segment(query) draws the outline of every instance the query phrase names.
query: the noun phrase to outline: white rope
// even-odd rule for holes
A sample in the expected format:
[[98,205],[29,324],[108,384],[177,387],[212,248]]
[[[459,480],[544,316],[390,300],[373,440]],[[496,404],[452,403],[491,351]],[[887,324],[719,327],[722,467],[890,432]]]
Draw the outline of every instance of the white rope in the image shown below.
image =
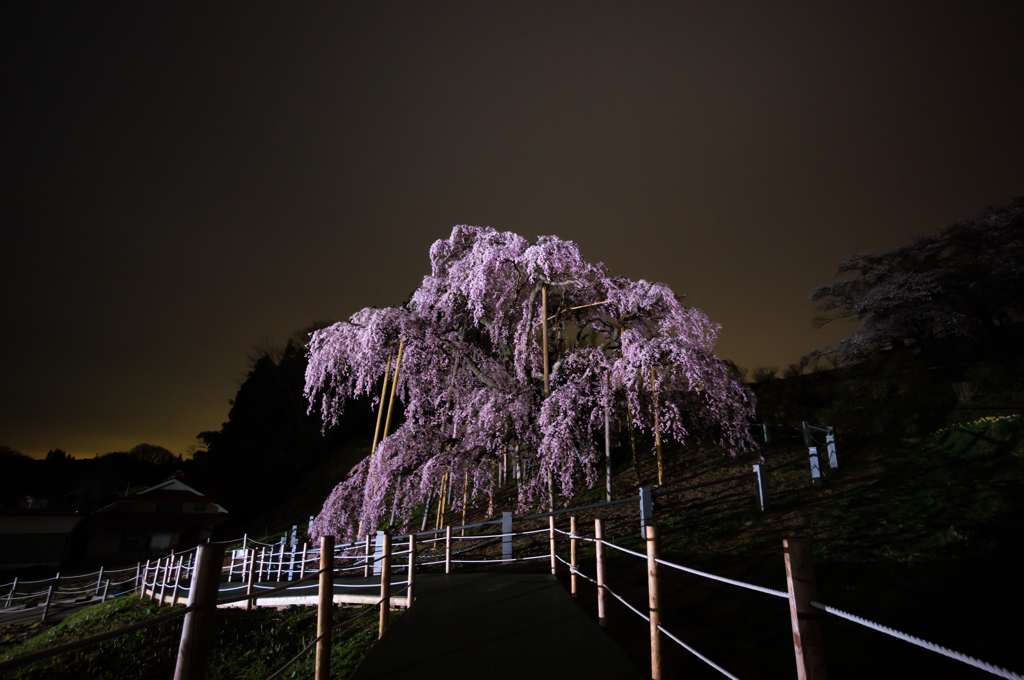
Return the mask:
[[515,558],[516,561],[523,561],[537,559],[550,559],[550,553],[543,554],[534,556],[520,557]]
[[725,583],[788,599],[789,595],[788,592],[776,590],[723,577],[711,574],[676,564],[657,558],[656,562],[663,565]]
[[637,609],[631,605],[625,600],[613,591],[605,584],[602,587],[613,596],[634,612],[649,622],[650,620],[649,616],[644,614]]
[[673,635],[660,625],[659,624],[657,629],[712,667],[732,680],[739,680],[736,676],[730,673],[706,657],[701,654],[691,647]]
[[538,533],[544,533],[549,532],[550,528],[545,528],[541,529],[519,532],[518,531],[518,535],[526,535]]
[[646,554],[642,554],[622,547],[604,540],[600,542],[607,546],[615,548],[619,550],[641,558],[646,560],[648,557]]
[[834,608],[812,600],[810,604],[819,609],[881,632],[918,646],[954,659],[1001,677],[1013,680],[1024,680],[1024,676],[1018,674],[958,652],[922,639],[873,622],[863,618]]
[[450,561],[453,563],[499,563],[508,562],[511,560],[493,559],[484,559],[456,560],[454,559]]
[[437,561],[429,562],[419,563],[419,566],[428,566],[432,565],[441,564],[445,562],[444,560],[439,560],[441,561]]

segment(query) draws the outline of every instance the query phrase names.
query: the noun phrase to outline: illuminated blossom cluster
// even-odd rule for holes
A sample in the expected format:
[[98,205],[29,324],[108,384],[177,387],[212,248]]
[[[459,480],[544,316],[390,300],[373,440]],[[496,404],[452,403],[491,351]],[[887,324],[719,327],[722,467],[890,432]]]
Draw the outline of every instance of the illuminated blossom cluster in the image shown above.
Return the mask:
[[[531,244],[517,234],[470,226],[456,226],[447,240],[439,240],[430,248],[431,271],[404,308],[368,309],[312,335],[305,391],[312,407],[320,407],[327,423],[336,422],[349,398],[373,394],[402,341],[402,357],[396,392],[404,407],[405,421],[333,491],[313,525],[313,532],[351,540],[360,526],[379,527],[391,516],[404,520],[449,477],[456,509],[460,509],[464,490],[471,501],[494,493],[497,462],[506,454],[520,462],[519,505],[525,508],[547,498],[549,474],[556,493],[569,494],[579,484],[594,484],[606,404],[618,418],[625,418],[627,399],[637,427],[653,431],[655,402],[660,434],[684,443],[698,433],[734,450],[752,445],[746,430],[754,408],[752,393],[731,377],[726,363],[711,354],[718,328],[698,310],[687,307],[664,285],[609,276],[604,265],[586,263],[575,244],[549,235]],[[550,391],[546,398],[543,384],[542,289],[547,290]]]

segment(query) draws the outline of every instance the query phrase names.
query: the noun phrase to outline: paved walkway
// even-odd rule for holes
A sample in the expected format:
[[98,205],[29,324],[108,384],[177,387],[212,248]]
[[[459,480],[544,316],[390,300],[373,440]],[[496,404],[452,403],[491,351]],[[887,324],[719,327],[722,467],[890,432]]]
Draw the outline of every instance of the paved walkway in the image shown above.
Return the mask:
[[430,678],[487,680],[540,678],[633,679],[644,677],[622,651],[576,603],[555,577],[549,575],[484,573],[480,574],[427,575],[417,580],[416,602],[392,626],[370,652],[353,676],[353,680],[396,678]]

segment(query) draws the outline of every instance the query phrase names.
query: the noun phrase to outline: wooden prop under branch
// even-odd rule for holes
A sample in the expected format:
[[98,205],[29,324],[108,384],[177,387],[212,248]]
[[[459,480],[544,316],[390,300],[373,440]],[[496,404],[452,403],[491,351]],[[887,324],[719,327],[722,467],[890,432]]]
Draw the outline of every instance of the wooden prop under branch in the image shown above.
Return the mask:
[[651,366],[651,387],[653,398],[654,429],[656,446],[658,485],[663,487],[663,464],[662,447],[659,430],[658,407],[658,395],[655,380],[655,370]]
[[379,439],[379,435],[382,417],[384,410],[384,401],[386,397],[392,357],[392,353],[389,353],[378,409],[378,414],[376,422],[375,431],[373,442],[371,449],[371,455],[375,452]]
[[393,405],[397,388],[397,383],[402,356],[404,339],[400,339],[399,347],[395,365],[395,369],[392,384],[392,389],[388,407],[388,411],[383,435],[382,439],[386,439],[389,433],[389,428],[391,420]]

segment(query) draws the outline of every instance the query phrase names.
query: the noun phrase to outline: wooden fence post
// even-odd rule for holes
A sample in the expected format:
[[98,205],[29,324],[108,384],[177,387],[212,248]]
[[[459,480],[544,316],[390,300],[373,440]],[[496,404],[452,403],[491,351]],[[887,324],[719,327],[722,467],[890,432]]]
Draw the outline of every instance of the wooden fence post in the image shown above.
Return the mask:
[[285,548],[286,544],[285,542],[285,538],[282,538],[280,549],[280,553],[277,568],[277,582],[281,583],[282,579],[282,573],[284,560]]
[[333,594],[334,536],[321,536],[320,555],[320,568],[317,631],[319,639],[316,647],[315,680],[330,680],[330,661]]
[[576,516],[570,517],[570,555],[571,575],[570,579],[571,583],[571,594],[573,598],[577,597],[577,571],[578,567],[577,558],[577,533]]
[[174,680],[203,680],[206,676],[209,651],[212,639],[224,550],[223,544],[205,543],[197,547],[197,564],[192,578],[188,601],[189,606],[195,605],[196,609],[185,614],[175,671]]
[[[169,571],[170,564],[173,559],[173,556],[169,556],[163,560],[163,574],[159,597],[159,604],[164,604],[164,598],[170,574]],[[218,565],[218,575],[220,572],[220,565]]]
[[662,676],[660,648],[660,632],[658,628],[660,622],[659,599],[659,569],[656,560],[658,556],[658,527],[649,524],[646,528],[648,567],[649,608],[650,626],[651,660],[651,671],[653,680],[661,680]]
[[145,567],[142,572],[142,577],[140,593],[140,599],[143,599],[145,596],[147,582],[150,565],[150,560],[147,560]]
[[101,585],[102,585],[104,569],[102,565],[99,570],[99,574],[95,589],[94,596],[98,596]]
[[445,572],[446,574],[450,573],[451,567],[452,545],[452,532],[451,527],[449,524],[446,528],[446,535],[445,550],[446,554],[445,561]]
[[18,583],[18,577],[15,577],[12,586],[10,593],[8,594],[5,606],[7,608],[11,607],[11,605]]
[[788,586],[791,620],[798,676],[798,680],[823,680],[827,677],[822,638],[819,624],[820,612],[809,604],[817,595],[810,541],[803,539],[784,539],[785,562]]
[[102,596],[101,603],[106,601],[108,594],[109,587],[110,583],[109,577],[104,584]]
[[555,524],[554,516],[549,516],[549,534],[550,556],[551,571],[552,575],[557,575],[556,541]]
[[595,519],[596,574],[598,605],[598,613],[599,625],[606,628],[608,624],[607,620],[605,591],[604,564],[603,528],[601,519]]
[[387,630],[390,616],[391,570],[391,535],[385,531],[382,537],[381,574],[381,593],[380,598],[382,601],[380,605],[379,634],[378,638],[382,637]]
[[248,562],[248,574],[247,589],[246,593],[249,598],[246,602],[246,610],[251,611],[254,606],[254,600],[252,596],[255,588],[256,564],[256,549],[249,549],[247,552],[249,557]]
[[265,546],[260,549],[259,569],[258,576],[258,580],[268,580],[264,576],[264,567],[265,561],[266,547]]
[[176,567],[174,581],[174,587],[172,592],[171,605],[176,607],[180,585],[181,573],[182,565],[184,561],[184,555],[180,555],[178,559],[178,563]]
[[41,617],[41,621],[44,622],[46,620],[51,601],[54,588],[54,584],[51,584],[48,589]]
[[410,533],[409,538],[409,551],[408,572],[407,607],[411,607],[415,596],[415,583],[416,567],[417,547],[415,534]]
[[299,577],[300,579],[305,576],[305,572],[307,557],[307,553],[308,543],[304,541],[303,545],[302,558],[300,565],[300,572]]

